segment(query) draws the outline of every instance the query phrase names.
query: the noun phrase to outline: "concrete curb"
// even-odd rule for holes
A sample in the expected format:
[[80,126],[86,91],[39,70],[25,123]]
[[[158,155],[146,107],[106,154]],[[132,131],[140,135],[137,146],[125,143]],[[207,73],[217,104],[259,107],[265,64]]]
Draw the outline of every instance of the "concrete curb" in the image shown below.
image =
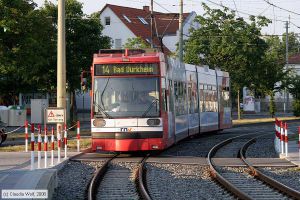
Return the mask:
[[55,169],[47,169],[39,181],[35,189],[47,189],[48,191],[48,199],[52,199],[55,189],[56,188],[58,184],[57,175],[57,170]]

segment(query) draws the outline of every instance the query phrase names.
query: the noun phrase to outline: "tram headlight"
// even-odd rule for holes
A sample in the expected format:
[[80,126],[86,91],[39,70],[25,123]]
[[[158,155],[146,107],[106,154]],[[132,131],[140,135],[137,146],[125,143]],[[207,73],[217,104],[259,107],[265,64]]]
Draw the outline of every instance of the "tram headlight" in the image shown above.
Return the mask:
[[103,119],[96,119],[93,121],[93,125],[96,127],[102,127],[106,125],[106,121]]
[[148,125],[151,126],[156,126],[160,124],[160,119],[148,119],[147,122]]

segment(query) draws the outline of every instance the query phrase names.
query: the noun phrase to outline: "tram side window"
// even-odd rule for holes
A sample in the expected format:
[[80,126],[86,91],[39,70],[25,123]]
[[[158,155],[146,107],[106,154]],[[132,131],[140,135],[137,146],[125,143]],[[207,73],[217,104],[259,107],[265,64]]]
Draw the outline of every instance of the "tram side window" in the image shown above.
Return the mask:
[[204,85],[204,91],[205,95],[204,93],[205,99],[205,112],[210,112],[211,110],[211,96],[210,85]]
[[199,100],[200,104],[199,109],[200,107],[200,112],[205,112],[205,99],[204,86],[205,85],[201,84],[199,86]]
[[166,89],[165,82],[166,84],[166,79],[164,78],[161,79],[162,84],[163,88],[162,86],[162,100],[163,110],[166,111],[167,111],[167,100]]
[[212,98],[213,104],[213,105],[214,109],[213,107],[214,112],[218,112],[218,102],[217,89],[216,85],[214,85],[212,86],[213,94]]
[[176,116],[187,114],[187,106],[185,101],[186,97],[186,84],[182,82],[178,81],[174,81],[174,85],[175,101],[175,108]]
[[182,98],[183,103],[182,101],[183,108],[184,110],[183,109],[183,114],[188,114],[188,110],[187,99],[187,83],[183,82],[182,83],[183,91]]
[[197,94],[197,89],[194,83],[193,82],[189,82],[188,85],[188,98],[189,112],[190,114],[197,113],[198,113],[198,109]]
[[217,112],[217,95],[216,86],[212,85],[205,85],[207,84],[203,85],[203,91],[201,88],[202,86],[200,85],[200,106],[201,112]]
[[227,81],[225,81],[226,85],[223,85],[222,90],[223,103],[224,107],[230,107],[231,102],[230,101],[230,91],[229,82],[229,78],[223,78]]
[[[170,96],[169,101],[170,111],[174,111],[174,105],[173,92],[174,88],[173,90],[173,84],[172,80],[169,80],[169,95],[170,93],[169,98]],[[175,95],[175,92],[174,93]]]

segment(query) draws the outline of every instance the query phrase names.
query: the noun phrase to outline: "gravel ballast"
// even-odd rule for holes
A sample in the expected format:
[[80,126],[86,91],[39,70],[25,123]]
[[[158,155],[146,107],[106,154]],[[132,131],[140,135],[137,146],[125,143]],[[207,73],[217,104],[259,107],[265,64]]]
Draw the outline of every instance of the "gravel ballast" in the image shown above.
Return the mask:
[[260,170],[267,175],[281,183],[298,191],[300,191],[300,168],[298,167],[285,168],[271,167],[263,167],[265,168],[260,168]]
[[270,135],[267,137],[261,137],[257,139],[255,143],[251,144],[248,148],[246,153],[246,157],[255,158],[277,158],[279,157],[275,150],[274,143],[274,135]]
[[136,176],[138,168],[138,163],[122,162],[112,162],[106,172],[98,188],[97,193],[97,199],[108,199],[106,200],[115,199],[127,199],[136,200],[140,199],[136,186],[135,182],[136,180]]
[[148,190],[151,195],[152,199],[206,199],[233,199],[233,197],[227,192],[221,188],[212,180],[208,172],[208,167],[193,165],[166,164],[152,163],[146,165],[147,171],[147,178],[146,176]]
[[102,166],[101,162],[84,162],[68,161],[63,167],[63,168],[58,171],[58,186],[55,190],[55,192],[52,199],[59,200],[71,199],[76,200],[82,200],[87,199],[87,190],[86,190],[95,171],[97,167]]

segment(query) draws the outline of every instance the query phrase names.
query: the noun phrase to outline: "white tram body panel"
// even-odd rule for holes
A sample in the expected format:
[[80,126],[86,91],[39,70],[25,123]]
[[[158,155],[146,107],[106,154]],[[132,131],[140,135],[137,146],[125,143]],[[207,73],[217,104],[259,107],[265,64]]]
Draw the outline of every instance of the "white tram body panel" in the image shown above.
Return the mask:
[[[157,52],[148,55],[144,54],[129,56],[125,56],[127,60],[137,60],[130,63],[123,63],[124,54],[120,54],[120,58],[111,56],[113,54],[95,56],[94,65],[98,70],[92,80],[93,84],[92,116],[91,121],[92,143],[92,150],[117,151],[135,151],[158,150],[164,149],[189,136],[201,133],[220,130],[232,127],[230,92],[230,84],[229,73],[211,69],[207,66],[198,66],[181,63],[177,60],[166,56],[162,52]],[[126,67],[132,65],[134,69],[141,70],[143,66],[149,69],[159,69],[159,73],[148,74],[139,74],[134,76],[131,74],[122,74],[121,67],[114,67],[123,65]],[[143,102],[143,95],[152,98],[147,103]],[[114,74],[105,67],[113,67],[118,74]],[[157,68],[151,68],[152,64],[157,65]],[[105,75],[107,69],[111,74]],[[102,66],[102,63],[108,63],[107,66]]]
[[207,66],[197,66],[189,64],[179,63],[179,61],[168,57],[168,66],[166,74],[166,87],[169,92],[169,97],[168,101],[169,109],[168,117],[169,137],[174,136],[174,141],[178,141],[189,136],[200,133],[221,130],[225,128],[230,128],[232,125],[229,86],[229,73],[211,69]]

